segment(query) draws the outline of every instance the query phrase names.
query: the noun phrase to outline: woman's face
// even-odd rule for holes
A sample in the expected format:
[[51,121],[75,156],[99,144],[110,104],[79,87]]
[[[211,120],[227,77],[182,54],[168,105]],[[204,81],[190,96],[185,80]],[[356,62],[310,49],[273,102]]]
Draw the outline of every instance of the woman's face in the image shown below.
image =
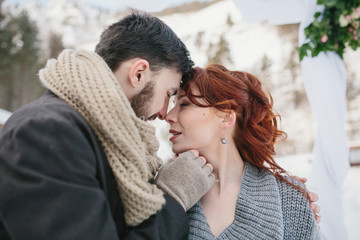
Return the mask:
[[[217,112],[216,108],[208,107],[206,108],[200,107],[192,103],[186,96],[182,90],[177,96],[175,100],[175,106],[167,115],[165,119],[170,125],[170,132],[173,136],[169,139],[172,143],[172,149],[174,153],[180,153],[191,149],[195,149],[201,152],[213,149],[220,143],[221,133],[220,129],[222,120]],[[199,92],[196,88],[192,88],[192,92],[198,96]],[[196,99],[201,103],[206,103],[202,98]]]

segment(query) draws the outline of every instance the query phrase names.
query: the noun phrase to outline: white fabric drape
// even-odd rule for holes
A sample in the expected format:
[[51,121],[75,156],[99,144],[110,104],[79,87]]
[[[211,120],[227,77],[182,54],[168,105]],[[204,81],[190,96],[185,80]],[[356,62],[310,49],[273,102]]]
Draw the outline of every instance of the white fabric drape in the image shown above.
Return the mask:
[[[313,160],[310,171],[309,184],[312,188],[319,196],[318,204],[321,208],[321,221],[320,226],[323,239],[330,240],[347,239],[347,232],[344,223],[344,218],[342,202],[342,186],[349,168],[349,151],[347,143],[347,136],[344,128],[346,120],[346,75],[344,63],[336,53],[332,52],[326,54],[322,53],[315,58],[305,57],[301,63],[301,66],[305,89],[309,102],[318,124],[317,136],[315,142],[313,152]],[[320,7],[316,5],[317,0],[253,0],[249,1],[241,0],[234,0],[235,3],[245,20],[251,23],[262,21],[267,21],[273,24],[281,24],[300,23],[299,34],[299,46],[306,40],[304,34],[304,28],[313,21],[313,15]]]
[[4,124],[10,116],[11,114],[12,113],[5,110],[1,109],[0,110],[0,124]]
[[317,57],[313,59],[307,58],[302,61],[301,65],[304,81],[305,90],[307,94],[310,104],[318,124],[317,136],[315,142],[313,152],[313,162],[310,171],[310,176],[309,183],[314,187],[314,191],[318,193],[321,210],[322,221],[320,225],[326,239],[346,239],[347,235],[344,220],[341,189],[349,167],[349,151],[347,145],[347,138],[344,127],[346,119],[346,103],[345,99],[346,87],[345,67],[339,56],[332,52],[327,54],[322,53]]

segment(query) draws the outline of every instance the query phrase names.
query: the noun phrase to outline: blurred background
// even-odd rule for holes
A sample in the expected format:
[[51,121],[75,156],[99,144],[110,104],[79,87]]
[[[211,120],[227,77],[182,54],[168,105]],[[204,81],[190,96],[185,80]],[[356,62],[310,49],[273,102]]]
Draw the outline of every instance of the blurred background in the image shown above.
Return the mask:
[[[305,94],[297,49],[299,24],[274,26],[265,22],[250,24],[244,20],[232,0],[205,0],[201,1],[181,0],[158,0],[154,1],[128,0],[101,0],[0,0],[1,7],[0,22],[0,109],[12,112],[24,104],[41,96],[45,91],[38,80],[38,70],[45,66],[47,59],[56,57],[65,48],[94,50],[102,31],[110,24],[118,20],[130,12],[130,7],[146,11],[160,18],[170,26],[186,44],[196,65],[203,67],[209,63],[220,63],[233,70],[246,70],[258,76],[273,96],[276,110],[282,115],[282,129],[288,133],[288,139],[277,146],[277,158],[284,167],[294,174],[301,176],[308,176],[316,130],[316,123]],[[344,57],[347,74],[347,104],[348,110],[346,128],[349,141],[349,147],[360,146],[360,51],[347,50]],[[360,168],[353,165],[349,171],[343,190],[345,221],[349,234],[349,239],[360,239],[360,231],[357,226],[360,218]],[[165,160],[172,155],[167,124],[160,121],[153,122],[158,129],[157,134],[161,144],[159,155]]]

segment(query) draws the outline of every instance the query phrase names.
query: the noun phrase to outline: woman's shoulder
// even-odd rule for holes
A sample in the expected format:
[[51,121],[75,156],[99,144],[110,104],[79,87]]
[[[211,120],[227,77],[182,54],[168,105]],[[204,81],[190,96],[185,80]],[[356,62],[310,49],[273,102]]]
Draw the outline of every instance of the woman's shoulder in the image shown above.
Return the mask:
[[286,191],[293,191],[301,193],[300,192],[296,187],[297,186],[305,190],[306,190],[306,186],[301,182],[297,180],[292,177],[286,175],[282,175],[283,178],[292,184],[295,185],[295,186],[293,186],[288,183],[285,181],[279,178],[277,178],[277,183],[280,189]]
[[284,231],[284,239],[320,239],[314,215],[310,207],[308,199],[306,195],[306,187],[299,181],[287,176],[283,177],[293,184],[302,188],[303,190],[299,189],[280,179],[277,179],[278,186],[281,199],[282,210],[285,230]]
[[[280,195],[285,197],[287,198],[291,197],[292,198],[306,199],[306,195],[304,193],[306,190],[306,186],[299,181],[291,177],[285,175],[283,178],[295,186],[291,185],[285,181],[277,177],[272,173],[263,168],[256,167],[249,163],[245,163],[245,176],[243,177],[249,178],[248,181],[257,182],[262,182],[271,181],[278,187]],[[298,186],[302,189],[304,189],[304,191],[299,191],[301,190],[295,187],[296,186]]]
[[[305,207],[303,208],[308,208],[310,209],[309,203],[307,197],[306,188],[304,184],[303,184],[299,181],[291,177],[287,176],[283,176],[288,182],[285,181],[281,179],[277,178],[277,183],[282,201],[282,205],[284,206],[291,205],[291,207],[298,208]],[[298,186],[300,188],[298,188],[294,186]],[[287,183],[290,182],[291,184]]]

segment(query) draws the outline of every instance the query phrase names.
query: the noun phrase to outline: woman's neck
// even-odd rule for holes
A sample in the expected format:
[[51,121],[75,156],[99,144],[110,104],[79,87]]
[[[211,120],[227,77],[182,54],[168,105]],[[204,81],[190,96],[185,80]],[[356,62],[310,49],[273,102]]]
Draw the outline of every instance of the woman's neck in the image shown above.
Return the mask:
[[214,146],[206,151],[199,150],[200,154],[206,158],[208,162],[212,164],[214,168],[214,173],[218,181],[214,183],[210,190],[201,198],[200,202],[212,233],[216,237],[234,221],[237,198],[239,191],[243,174],[244,164],[238,151],[234,143],[228,142],[227,144]]
[[244,167],[244,163],[234,143],[229,142],[226,144],[220,145],[216,148],[211,148],[211,150],[205,151],[200,151],[200,155],[204,156],[207,160],[212,165],[214,169],[214,173],[217,180],[212,189],[214,191],[218,194],[224,193],[228,187],[232,187],[235,183],[238,187],[240,185],[243,173]]

